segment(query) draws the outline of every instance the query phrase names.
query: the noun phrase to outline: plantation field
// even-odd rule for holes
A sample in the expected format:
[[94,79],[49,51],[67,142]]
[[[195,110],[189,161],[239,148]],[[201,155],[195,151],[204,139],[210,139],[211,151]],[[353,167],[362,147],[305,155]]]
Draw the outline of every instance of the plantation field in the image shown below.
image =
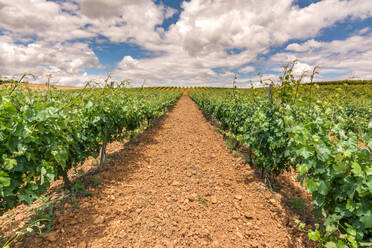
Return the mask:
[[[64,91],[49,88],[39,91],[8,87],[0,91],[0,210],[3,215],[0,221],[0,244],[16,247],[267,247],[369,247],[372,243],[372,166],[371,161],[372,139],[372,89],[369,84],[302,84],[290,77],[271,87],[246,89],[199,88],[195,89],[160,88],[115,88],[111,86]],[[87,172],[86,167],[94,169]]]

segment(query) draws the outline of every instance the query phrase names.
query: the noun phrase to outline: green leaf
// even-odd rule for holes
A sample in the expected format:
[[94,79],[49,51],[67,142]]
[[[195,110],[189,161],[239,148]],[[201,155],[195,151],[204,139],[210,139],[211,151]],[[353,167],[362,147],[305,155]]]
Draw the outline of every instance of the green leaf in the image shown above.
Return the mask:
[[365,214],[367,215],[362,216],[360,219],[360,220],[363,224],[365,227],[366,228],[372,228],[372,216],[371,211],[369,211]]
[[47,172],[45,168],[43,167],[42,166],[40,174],[40,180],[41,178],[40,182],[42,186],[44,183],[44,177]]
[[297,172],[301,173],[299,174],[304,174],[308,172],[308,169],[306,164],[297,164],[296,168]]
[[323,181],[321,181],[319,185],[319,187],[318,192],[323,195],[327,195],[327,194],[329,191],[327,184]]
[[363,171],[362,170],[362,169],[358,163],[353,161],[351,164],[352,168],[352,172],[357,176],[359,177],[363,177],[364,175]]
[[17,167],[17,160],[15,159],[5,158],[4,161],[4,167],[7,171],[11,171],[16,165]]
[[312,178],[307,178],[305,182],[306,182],[306,187],[310,193],[311,193],[317,190],[318,186],[318,182],[317,182]]
[[302,149],[297,150],[296,154],[297,153],[299,155],[300,155],[305,159],[307,159],[313,155],[313,154],[308,148],[304,147],[300,148]]
[[329,241],[331,242],[327,242],[325,245],[326,248],[337,248],[336,242],[335,244],[333,241]]
[[0,171],[0,186],[2,187],[6,187],[10,186],[11,182],[11,179],[7,173],[3,171]]
[[308,236],[310,240],[314,241],[318,241],[320,238],[320,232],[318,230],[312,231],[314,230],[309,230],[308,232]]

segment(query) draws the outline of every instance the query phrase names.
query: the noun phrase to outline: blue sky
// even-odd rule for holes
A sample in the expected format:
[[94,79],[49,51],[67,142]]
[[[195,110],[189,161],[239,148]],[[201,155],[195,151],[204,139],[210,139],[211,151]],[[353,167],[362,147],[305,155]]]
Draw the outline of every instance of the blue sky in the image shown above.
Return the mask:
[[32,0],[12,1],[0,0],[0,76],[10,78],[25,72],[30,72],[38,76],[37,83],[45,81],[47,73],[53,75],[52,81],[56,84],[73,85],[81,85],[87,80],[104,78],[109,72],[115,80],[129,79],[133,85],[140,85],[145,79],[147,85],[196,85],[227,86],[231,84],[234,74],[238,74],[238,85],[243,87],[258,80],[257,73],[262,73],[265,78],[277,79],[282,65],[297,59],[295,73],[299,75],[317,65],[321,66],[319,80],[329,80],[351,78],[372,79],[372,0],[270,0],[262,1],[240,0],[231,1],[223,0],[84,0],[66,0],[60,1]]

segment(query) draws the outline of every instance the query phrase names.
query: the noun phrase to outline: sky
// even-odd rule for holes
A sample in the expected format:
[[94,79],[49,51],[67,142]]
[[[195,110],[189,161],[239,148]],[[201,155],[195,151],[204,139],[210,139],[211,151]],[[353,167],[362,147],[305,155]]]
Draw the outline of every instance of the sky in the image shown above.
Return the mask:
[[0,73],[1,77],[18,79],[23,73],[31,73],[38,77],[34,83],[45,83],[49,74],[53,84],[79,86],[90,80],[101,80],[110,75],[113,81],[129,80],[132,86],[226,86],[231,86],[235,73],[238,78],[237,83],[238,87],[247,87],[259,79],[257,74],[261,73],[264,79],[276,79],[282,71],[282,66],[294,60],[298,61],[294,69],[296,75],[311,71],[314,66],[321,66],[315,80],[364,79],[372,79],[372,0],[186,0],[41,0],[0,0]]

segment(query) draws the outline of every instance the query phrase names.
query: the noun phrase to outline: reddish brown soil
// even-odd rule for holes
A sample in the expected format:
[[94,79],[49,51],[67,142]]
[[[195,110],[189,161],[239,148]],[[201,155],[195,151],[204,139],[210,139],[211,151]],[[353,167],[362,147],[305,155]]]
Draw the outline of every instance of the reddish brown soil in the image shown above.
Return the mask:
[[305,232],[300,232],[293,224],[293,220],[299,217],[289,211],[283,200],[286,196],[268,191],[252,169],[240,158],[236,158],[226,146],[221,135],[214,130],[212,125],[205,119],[188,96],[183,96],[170,113],[154,127],[143,134],[138,144],[127,146],[115,153],[110,164],[102,175],[104,180],[98,187],[90,189],[95,195],[81,199],[78,210],[66,205],[70,209],[63,214],[58,213],[56,220],[56,230],[47,239],[34,237],[26,239],[20,247],[78,247],[82,248],[107,247],[271,247],[314,247],[309,241]]

